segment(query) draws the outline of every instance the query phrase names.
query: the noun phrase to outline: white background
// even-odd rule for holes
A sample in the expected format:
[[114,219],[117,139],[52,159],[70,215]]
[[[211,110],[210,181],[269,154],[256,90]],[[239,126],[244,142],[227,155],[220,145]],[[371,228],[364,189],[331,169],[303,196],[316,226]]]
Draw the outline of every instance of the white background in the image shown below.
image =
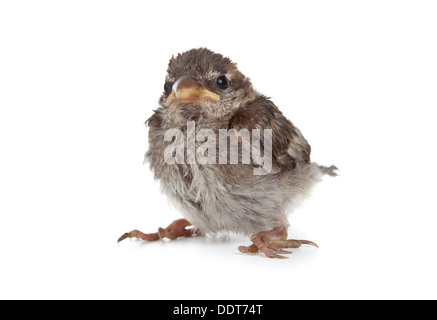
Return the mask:
[[[433,1],[164,1],[1,1],[0,12],[0,298],[111,299],[380,299],[436,298],[437,240],[436,174],[437,42],[437,4]],[[274,260],[259,256],[244,256],[237,251],[238,245],[251,243],[247,237],[224,236],[151,243],[129,240],[116,245],[118,236],[135,228],[149,233],[181,216],[169,206],[142,157],[147,147],[147,130],[143,122],[152,114],[163,87],[168,59],[174,54],[202,45],[232,58],[260,92],[269,96],[308,139],[313,148],[312,159],[320,164],[339,166],[341,177],[326,177],[303,206],[291,216],[290,237],[314,240],[321,248],[297,248],[289,260]]]

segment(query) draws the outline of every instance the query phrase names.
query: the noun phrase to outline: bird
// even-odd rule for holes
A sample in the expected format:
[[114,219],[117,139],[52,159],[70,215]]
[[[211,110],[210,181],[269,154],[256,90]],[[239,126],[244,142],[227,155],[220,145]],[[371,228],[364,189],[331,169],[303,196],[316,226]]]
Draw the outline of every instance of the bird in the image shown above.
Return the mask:
[[[289,214],[307,198],[312,188],[324,175],[337,176],[336,166],[326,167],[310,161],[311,147],[300,131],[279,109],[270,98],[256,91],[250,79],[240,72],[236,64],[229,58],[205,48],[195,48],[173,56],[169,62],[163,92],[158,101],[159,106],[147,121],[149,146],[144,157],[164,193],[184,217],[175,221],[166,228],[160,228],[154,233],[146,233],[136,230],[123,234],[117,242],[130,238],[139,238],[146,241],[154,241],[165,238],[172,240],[182,237],[206,236],[224,232],[240,234],[250,237],[251,245],[237,247],[241,253],[252,255],[260,254],[270,258],[285,259],[292,249],[307,245],[318,247],[315,241],[288,239]],[[234,142],[222,148],[218,142]],[[237,151],[232,154],[233,146]]]

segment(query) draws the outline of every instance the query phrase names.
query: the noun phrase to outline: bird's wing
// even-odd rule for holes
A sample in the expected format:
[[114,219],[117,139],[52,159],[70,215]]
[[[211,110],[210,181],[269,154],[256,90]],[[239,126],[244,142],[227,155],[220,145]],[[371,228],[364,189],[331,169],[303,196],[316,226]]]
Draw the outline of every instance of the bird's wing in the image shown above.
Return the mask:
[[[297,163],[309,163],[310,159],[311,147],[301,133],[299,129],[294,126],[270,100],[262,96],[239,108],[232,117],[229,123],[229,128],[240,130],[244,128],[252,132],[253,129],[272,129],[272,158],[273,164],[282,171],[286,171],[294,169]],[[263,134],[261,131],[261,142],[263,145]]]

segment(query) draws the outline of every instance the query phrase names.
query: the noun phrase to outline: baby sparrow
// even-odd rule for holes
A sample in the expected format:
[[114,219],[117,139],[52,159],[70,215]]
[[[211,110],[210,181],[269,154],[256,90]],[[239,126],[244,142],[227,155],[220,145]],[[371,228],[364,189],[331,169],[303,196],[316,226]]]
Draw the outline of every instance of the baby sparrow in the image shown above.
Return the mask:
[[149,149],[144,157],[160,183],[163,191],[175,204],[185,219],[175,220],[167,229],[159,228],[157,233],[145,234],[137,230],[124,234],[119,240],[136,237],[148,241],[153,241],[164,237],[171,239],[190,236],[212,234],[221,231],[226,231],[251,235],[251,245],[238,247],[242,253],[254,254],[259,251],[271,258],[286,258],[282,254],[292,253],[284,248],[297,248],[304,244],[317,246],[313,241],[287,239],[287,214],[302,202],[313,186],[325,174],[336,176],[336,166],[324,167],[310,161],[311,147],[298,128],[287,119],[269,98],[257,92],[252,86],[250,79],[244,76],[230,59],[204,48],[188,50],[172,58],[169,62],[164,91],[159,100],[160,106],[146,122],[149,127]]

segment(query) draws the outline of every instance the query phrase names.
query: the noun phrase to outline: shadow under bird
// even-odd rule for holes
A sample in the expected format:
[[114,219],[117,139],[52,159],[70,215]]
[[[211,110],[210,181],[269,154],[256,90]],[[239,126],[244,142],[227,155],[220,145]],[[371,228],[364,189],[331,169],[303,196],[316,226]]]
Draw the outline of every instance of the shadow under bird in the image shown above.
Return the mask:
[[[181,212],[184,218],[175,221],[166,228],[159,228],[157,233],[145,233],[135,230],[121,236],[119,242],[127,238],[139,238],[149,242],[165,238],[173,240],[179,237],[201,236],[224,231],[250,235],[251,245],[238,247],[239,251],[249,254],[260,252],[271,258],[285,258],[284,254],[292,253],[286,248],[298,248],[304,244],[318,247],[313,241],[287,239],[288,220],[287,215],[306,198],[314,185],[325,175],[336,176],[336,166],[324,167],[310,161],[311,148],[299,129],[288,120],[270,99],[256,91],[248,78],[241,73],[230,59],[204,48],[190,50],[170,59],[163,93],[159,100],[159,107],[146,122],[149,128],[149,147],[145,157],[165,193]],[[216,155],[217,161],[202,163],[187,161],[191,154],[204,143],[204,139],[197,139],[193,149],[184,143],[191,134],[197,135],[203,130],[216,135],[217,142],[222,129],[248,132],[252,134],[252,139],[244,139],[243,134],[237,137],[238,158],[244,154],[244,143],[254,150],[254,133],[260,131],[258,145],[264,148],[264,161],[271,161],[271,168],[263,174],[254,174],[254,169],[264,166],[252,156],[247,161],[234,163],[220,159],[223,150],[217,145],[207,150],[209,155]],[[177,140],[166,137],[170,129],[176,129],[183,135],[179,142],[183,152],[182,161],[172,162],[165,161],[166,148]],[[271,130],[270,140],[262,134],[262,130]]]

